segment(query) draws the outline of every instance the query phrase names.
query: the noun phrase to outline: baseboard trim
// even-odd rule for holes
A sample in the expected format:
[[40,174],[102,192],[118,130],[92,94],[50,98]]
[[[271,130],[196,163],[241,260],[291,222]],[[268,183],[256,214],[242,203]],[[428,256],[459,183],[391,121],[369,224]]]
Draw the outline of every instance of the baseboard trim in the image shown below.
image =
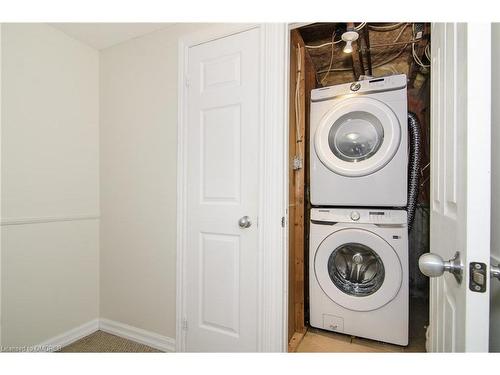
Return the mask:
[[65,347],[78,340],[95,332],[99,329],[99,319],[95,319],[79,326],[47,340],[37,345],[30,347],[31,351],[46,352],[53,352]]
[[107,319],[99,319],[99,330],[127,339],[149,346],[164,352],[175,352],[175,339],[155,333],[119,322]]
[[152,347],[164,352],[175,352],[175,339],[145,330],[119,322],[107,319],[95,319],[90,321],[47,340],[37,345],[25,347],[0,348],[0,351],[27,352],[54,352],[79,340],[99,330]]

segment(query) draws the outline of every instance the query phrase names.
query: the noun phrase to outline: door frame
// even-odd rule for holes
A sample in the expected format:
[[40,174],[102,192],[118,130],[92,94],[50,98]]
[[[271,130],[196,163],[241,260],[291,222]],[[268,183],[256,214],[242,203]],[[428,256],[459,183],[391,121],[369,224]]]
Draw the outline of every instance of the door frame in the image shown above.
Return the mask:
[[288,260],[286,211],[288,196],[288,63],[288,28],[286,23],[267,24],[214,24],[202,30],[180,37],[178,45],[178,113],[177,188],[176,307],[176,352],[186,351],[186,335],[183,327],[186,314],[186,275],[185,262],[187,231],[187,173],[187,113],[188,103],[187,90],[188,54],[189,48],[201,44],[255,28],[260,29],[260,108],[259,213],[257,222],[259,232],[258,287],[258,336],[257,352],[282,352],[287,350],[288,300]]

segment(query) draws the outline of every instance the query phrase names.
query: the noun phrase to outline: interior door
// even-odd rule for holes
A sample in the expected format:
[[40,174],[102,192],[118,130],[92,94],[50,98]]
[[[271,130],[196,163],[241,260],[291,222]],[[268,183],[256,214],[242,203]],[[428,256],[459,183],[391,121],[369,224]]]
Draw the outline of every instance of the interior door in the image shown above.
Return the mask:
[[[430,242],[431,252],[436,255],[424,255],[420,260],[420,269],[429,276],[434,276],[430,283],[430,324],[428,335],[427,350],[435,352],[488,352],[490,227],[490,25],[438,23],[432,25],[432,43],[431,140],[431,221]],[[460,252],[455,261],[441,263],[453,259],[456,252]]]
[[258,297],[258,217],[259,113],[259,51],[260,31],[256,28],[188,48],[188,77],[187,176],[188,180],[187,199],[187,231],[185,279],[186,314],[184,323],[186,351],[198,352],[221,351],[257,351]]

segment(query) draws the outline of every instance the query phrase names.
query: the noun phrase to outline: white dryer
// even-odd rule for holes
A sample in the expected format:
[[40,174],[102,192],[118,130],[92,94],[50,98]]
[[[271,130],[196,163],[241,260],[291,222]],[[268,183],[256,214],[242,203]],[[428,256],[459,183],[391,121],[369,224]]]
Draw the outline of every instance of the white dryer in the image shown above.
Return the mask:
[[409,300],[408,240],[405,210],[355,209],[346,208],[336,209],[323,209],[317,208],[311,210],[309,273],[310,303],[310,325],[318,328],[401,345],[408,345]]
[[407,82],[406,75],[396,75],[368,80],[311,90],[310,139],[310,174],[311,204],[318,206],[353,206],[404,207],[407,202],[407,160],[408,156],[407,141]]

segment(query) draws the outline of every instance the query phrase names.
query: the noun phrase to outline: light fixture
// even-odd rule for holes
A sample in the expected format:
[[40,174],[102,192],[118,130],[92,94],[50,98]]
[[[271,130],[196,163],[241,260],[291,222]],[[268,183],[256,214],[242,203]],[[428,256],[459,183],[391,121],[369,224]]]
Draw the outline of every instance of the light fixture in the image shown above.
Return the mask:
[[346,42],[346,44],[344,47],[343,52],[346,53],[352,53],[352,42],[357,40],[359,36],[359,35],[356,31],[352,30],[348,30],[342,34],[342,40]]

